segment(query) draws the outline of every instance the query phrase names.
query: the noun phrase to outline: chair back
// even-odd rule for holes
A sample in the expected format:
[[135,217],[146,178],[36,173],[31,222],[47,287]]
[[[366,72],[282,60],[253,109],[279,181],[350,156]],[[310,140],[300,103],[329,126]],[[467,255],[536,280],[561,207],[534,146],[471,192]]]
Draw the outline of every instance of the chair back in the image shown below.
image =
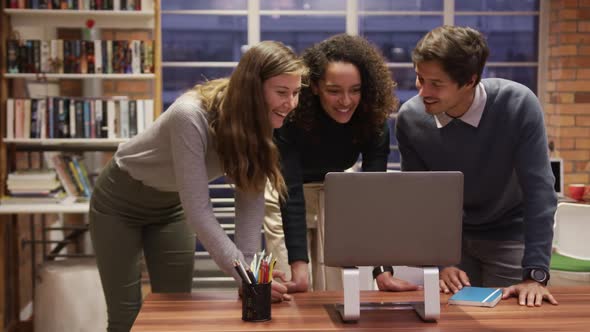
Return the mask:
[[556,252],[562,255],[584,260],[590,260],[590,205],[570,203],[559,203],[557,209],[555,217],[555,232],[554,232]]

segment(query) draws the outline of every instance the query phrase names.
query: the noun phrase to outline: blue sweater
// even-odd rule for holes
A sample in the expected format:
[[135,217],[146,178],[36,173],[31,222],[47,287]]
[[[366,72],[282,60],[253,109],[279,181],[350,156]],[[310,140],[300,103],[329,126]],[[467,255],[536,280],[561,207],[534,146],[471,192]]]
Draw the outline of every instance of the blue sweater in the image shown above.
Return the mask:
[[421,97],[415,96],[402,106],[397,120],[396,133],[402,157],[402,171],[461,171],[464,175],[464,210],[463,229],[466,237],[495,240],[520,240],[525,242],[525,251],[522,263],[523,268],[539,267],[549,269],[553,232],[552,227],[557,201],[553,186],[555,180],[551,172],[542,109],[536,96],[526,87],[515,82],[501,79],[483,79],[483,85],[488,96],[481,120],[476,128],[456,118],[442,128],[437,128],[434,117],[426,112]]

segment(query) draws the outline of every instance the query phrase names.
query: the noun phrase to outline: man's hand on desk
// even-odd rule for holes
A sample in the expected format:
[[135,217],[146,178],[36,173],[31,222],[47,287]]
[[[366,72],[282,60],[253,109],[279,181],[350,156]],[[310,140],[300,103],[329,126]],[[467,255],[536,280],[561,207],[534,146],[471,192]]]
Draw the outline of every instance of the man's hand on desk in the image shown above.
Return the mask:
[[402,291],[410,291],[417,290],[421,288],[421,286],[417,285],[401,279],[395,278],[393,276],[390,272],[381,272],[376,278],[377,285],[379,290],[384,291],[395,291],[393,292]]
[[456,293],[465,286],[471,286],[467,274],[463,271],[455,267],[445,267],[440,273],[439,279],[439,283],[440,291],[448,294],[449,292]]
[[517,296],[520,305],[526,305],[530,307],[542,305],[543,300],[547,301],[556,306],[558,303],[555,299],[550,293],[548,289],[542,284],[536,281],[532,280],[526,280],[520,283],[503,289],[503,294],[502,299],[506,299],[512,296]]
[[308,291],[309,284],[309,280],[308,263],[304,261],[296,261],[291,263],[291,280],[285,283],[288,289],[288,293],[304,292]]

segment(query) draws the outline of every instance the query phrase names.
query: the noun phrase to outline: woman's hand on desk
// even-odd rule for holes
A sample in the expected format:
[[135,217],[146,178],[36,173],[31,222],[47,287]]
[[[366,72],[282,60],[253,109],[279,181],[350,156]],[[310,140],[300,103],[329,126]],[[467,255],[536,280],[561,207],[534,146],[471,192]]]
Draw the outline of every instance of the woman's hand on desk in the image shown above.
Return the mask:
[[395,278],[393,276],[390,272],[384,272],[377,275],[376,282],[379,290],[384,291],[395,291],[393,292],[402,291],[410,291],[417,290],[421,288],[421,286],[417,285],[401,279]]
[[455,267],[446,267],[440,272],[439,281],[440,291],[446,293],[456,293],[465,286],[471,286],[467,274],[463,271]]
[[288,293],[304,292],[308,291],[309,284],[309,280],[308,263],[304,261],[296,261],[291,263],[291,280],[285,283],[288,289]]
[[503,294],[502,299],[506,299],[513,295],[518,297],[519,304],[523,306],[526,305],[530,307],[542,305],[543,300],[547,301],[556,306],[558,303],[545,286],[538,282],[533,280],[526,280],[520,283],[503,289]]
[[[293,298],[290,295],[286,294],[286,286],[276,281],[273,281],[271,285],[271,302],[276,303],[284,301],[289,301]],[[240,298],[244,297],[243,296],[243,289],[241,285],[238,289],[238,293]]]

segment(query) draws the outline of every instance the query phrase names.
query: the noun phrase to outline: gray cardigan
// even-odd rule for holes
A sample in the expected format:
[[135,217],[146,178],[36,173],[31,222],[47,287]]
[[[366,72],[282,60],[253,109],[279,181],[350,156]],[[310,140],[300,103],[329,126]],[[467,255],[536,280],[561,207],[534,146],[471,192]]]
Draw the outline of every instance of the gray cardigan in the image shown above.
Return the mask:
[[235,222],[235,244],[227,236],[214,215],[209,194],[208,185],[210,181],[223,175],[223,171],[208,128],[207,114],[195,93],[187,93],[179,98],[155,121],[153,125],[129,141],[120,145],[114,157],[119,167],[128,172],[133,178],[162,191],[177,191],[180,197],[187,221],[214,260],[226,274],[230,274],[239,282],[241,282],[231,263],[237,257],[249,264],[255,252],[260,249],[260,234],[264,213],[264,202],[263,193],[247,193],[236,189],[235,200],[236,215]]

